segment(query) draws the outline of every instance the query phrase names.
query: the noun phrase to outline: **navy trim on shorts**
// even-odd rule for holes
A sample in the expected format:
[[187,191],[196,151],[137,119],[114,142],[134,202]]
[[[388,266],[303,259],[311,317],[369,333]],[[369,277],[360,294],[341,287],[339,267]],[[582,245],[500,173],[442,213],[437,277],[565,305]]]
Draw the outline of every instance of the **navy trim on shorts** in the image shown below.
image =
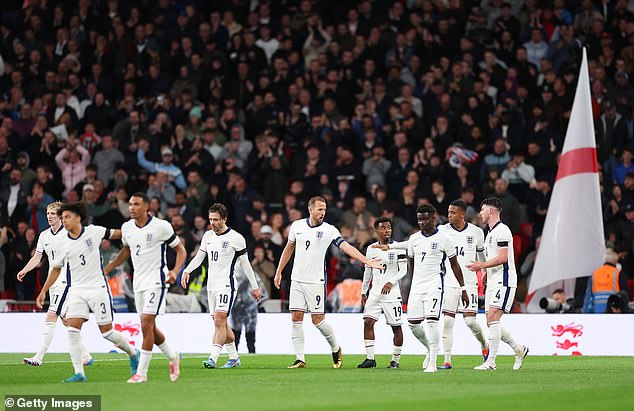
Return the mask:
[[64,290],[57,306],[56,312],[55,310],[56,315],[60,316],[61,314],[62,308],[67,296],[70,287],[71,286],[67,285]]

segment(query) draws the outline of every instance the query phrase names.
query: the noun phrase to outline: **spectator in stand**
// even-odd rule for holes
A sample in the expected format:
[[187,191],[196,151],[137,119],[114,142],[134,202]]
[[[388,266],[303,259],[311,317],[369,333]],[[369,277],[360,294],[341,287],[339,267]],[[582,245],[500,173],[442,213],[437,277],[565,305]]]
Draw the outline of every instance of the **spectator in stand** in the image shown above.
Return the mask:
[[86,176],[86,168],[90,161],[90,154],[83,146],[79,145],[75,139],[75,138],[70,137],[66,143],[66,147],[59,151],[55,157],[56,163],[62,175],[62,180],[66,188],[63,194],[66,198],[70,189],[80,182],[84,180]]

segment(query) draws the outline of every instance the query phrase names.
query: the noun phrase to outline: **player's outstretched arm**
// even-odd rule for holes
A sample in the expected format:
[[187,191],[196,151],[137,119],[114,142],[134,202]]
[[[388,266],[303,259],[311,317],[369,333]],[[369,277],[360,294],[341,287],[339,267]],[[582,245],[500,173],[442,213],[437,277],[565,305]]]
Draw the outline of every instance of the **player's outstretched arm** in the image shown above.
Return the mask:
[[46,294],[50,288],[55,282],[59,276],[61,272],[61,267],[54,266],[49,274],[47,279],[40,292],[36,300],[36,305],[38,308],[42,308],[46,298]]
[[381,269],[382,267],[381,261],[376,259],[369,259],[353,246],[345,241],[340,245],[340,249],[346,253],[349,256],[360,261],[367,266],[377,269]]
[[278,265],[274,279],[274,284],[276,288],[280,289],[281,285],[282,272],[290,260],[291,257],[294,252],[295,248],[295,243],[288,240],[280,258],[280,261]]
[[395,241],[391,243],[387,244],[380,244],[378,243],[371,246],[373,248],[377,248],[386,251],[390,249],[393,249],[408,250],[408,240],[401,242],[397,242]]
[[461,287],[462,292],[461,297],[464,307],[469,306],[469,300],[467,292],[466,292],[464,280],[461,268],[456,256],[454,256],[449,258],[450,263],[453,271],[458,282]]
[[36,251],[24,267],[24,268],[17,273],[17,277],[18,281],[22,282],[22,280],[26,274],[35,268],[40,262],[42,258],[42,253]]
[[466,267],[472,271],[477,271],[477,270],[489,268],[504,264],[508,262],[508,247],[499,248],[499,254],[493,258],[487,261],[482,262],[476,261],[471,261],[473,262]]
[[187,254],[186,250],[182,243],[179,242],[176,246],[172,247],[176,253],[176,260],[173,268],[169,271],[168,276],[168,281],[171,285],[176,281],[178,274],[181,270],[185,262]]
[[113,229],[115,230],[111,230],[110,239],[113,240],[120,240],[122,237],[121,230],[119,229]]
[[202,263],[207,254],[205,250],[201,248],[199,248],[198,252],[190,262],[185,269],[181,278],[181,286],[186,289],[189,281],[189,277],[190,273],[199,267]]
[[120,251],[114,260],[105,266],[103,270],[104,275],[108,275],[111,271],[120,265],[124,262],[127,261],[130,256],[130,251],[129,246],[124,246]]
[[245,249],[245,253],[241,255],[238,259],[245,274],[250,284],[252,292],[252,295],[256,301],[259,301],[262,295],[261,290],[258,285],[256,277],[248,257],[246,250]]

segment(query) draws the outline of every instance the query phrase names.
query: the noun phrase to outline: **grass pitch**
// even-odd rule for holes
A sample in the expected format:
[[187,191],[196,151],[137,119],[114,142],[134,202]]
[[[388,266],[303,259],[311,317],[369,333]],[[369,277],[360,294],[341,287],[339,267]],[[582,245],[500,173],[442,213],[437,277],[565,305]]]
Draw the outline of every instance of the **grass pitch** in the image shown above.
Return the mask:
[[[505,356],[499,357],[496,372],[479,372],[472,369],[481,363],[481,357],[454,356],[452,370],[440,370],[434,375],[424,374],[421,369],[422,356],[402,356],[400,369],[392,370],[386,369],[390,356],[377,356],[378,369],[355,369],[364,356],[344,354],[343,369],[332,369],[330,355],[307,355],[308,369],[285,369],[295,358],[290,355],[242,355],[242,366],[236,369],[204,369],[201,364],[206,355],[185,355],[181,363],[181,379],[174,384],[169,381],[168,363],[162,354],[154,354],[149,373],[149,382],[145,384],[126,384],[129,373],[127,356],[120,354],[96,354],[95,364],[85,369],[89,382],[78,384],[61,384],[62,380],[73,374],[68,354],[47,354],[43,367],[30,367],[22,364],[23,354],[0,354],[0,395],[45,395],[102,394],[102,410],[272,410],[406,410],[417,409],[440,410],[575,410],[632,409],[634,402],[630,395],[634,370],[634,360],[626,357],[537,357],[529,355],[520,371],[512,371],[513,358]],[[220,357],[219,364],[223,365],[227,357]]]

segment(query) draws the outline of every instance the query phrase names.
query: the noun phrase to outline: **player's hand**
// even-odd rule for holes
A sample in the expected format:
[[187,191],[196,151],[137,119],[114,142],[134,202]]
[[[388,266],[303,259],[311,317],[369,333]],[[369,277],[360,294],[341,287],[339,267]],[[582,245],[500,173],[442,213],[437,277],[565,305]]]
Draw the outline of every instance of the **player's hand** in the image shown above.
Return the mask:
[[256,301],[259,301],[262,297],[262,292],[260,288],[258,288],[254,290],[253,289],[251,293],[253,297]]
[[467,290],[462,290],[461,296],[462,304],[463,302],[463,307],[465,308],[469,306],[469,297],[466,291]]
[[37,298],[36,301],[36,306],[41,309],[42,309],[45,301],[46,295],[46,293],[42,291],[42,292],[39,293]]
[[367,301],[367,297],[368,298],[366,294],[362,294],[361,297],[361,303],[363,307],[364,307]]
[[379,269],[379,270],[383,268],[381,260],[376,258],[372,258],[374,259],[368,261],[366,264],[368,266],[375,269]]
[[389,244],[378,244],[378,243],[371,246],[373,248],[377,248],[383,251],[388,251],[389,249]]
[[486,288],[487,284],[487,276],[486,272],[484,272],[481,278],[483,286],[483,288]]
[[383,287],[381,291],[381,294],[385,295],[389,293],[393,287],[393,284],[390,282],[386,282]]
[[22,280],[26,274],[27,273],[23,270],[22,270],[18,272],[17,276],[17,280],[21,282],[22,282]]
[[274,284],[277,289],[280,289],[281,285],[281,272],[276,272],[274,279]]
[[191,274],[185,271],[182,276],[181,279],[181,284],[182,288],[186,289],[189,281],[190,275]]
[[178,274],[176,271],[172,270],[170,270],[167,275],[167,280],[166,280],[169,284],[173,284],[176,282],[178,275]]
[[111,270],[110,264],[106,265],[103,269],[103,274],[106,276],[108,276]]
[[470,270],[475,272],[483,268],[484,263],[483,262],[475,261],[471,261],[471,264],[467,264],[466,267]]

